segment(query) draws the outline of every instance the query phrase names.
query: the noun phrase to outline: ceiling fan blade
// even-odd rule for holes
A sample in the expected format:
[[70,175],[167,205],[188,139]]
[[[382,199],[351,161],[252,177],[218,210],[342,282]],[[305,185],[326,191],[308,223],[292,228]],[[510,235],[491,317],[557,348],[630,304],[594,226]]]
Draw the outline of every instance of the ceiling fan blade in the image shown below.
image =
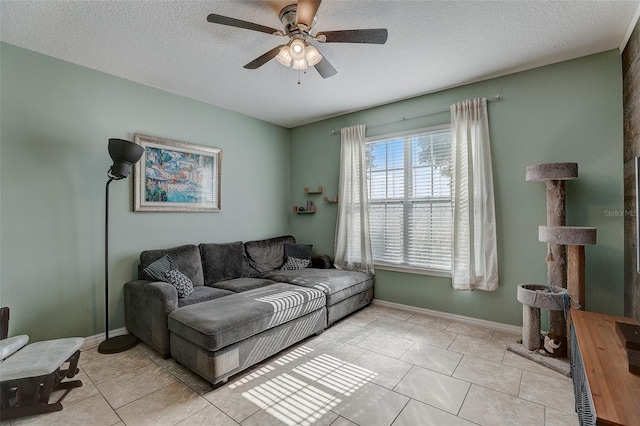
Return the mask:
[[315,65],[315,67],[319,74],[325,79],[337,74],[337,71],[326,58],[324,54],[322,59],[319,63]]
[[207,18],[207,22],[213,23],[257,31],[269,34],[273,34],[277,35],[281,33],[281,31],[273,28],[250,22],[228,17],[214,14],[210,14]]
[[260,67],[265,64],[276,56],[284,45],[279,45],[281,46],[277,46],[244,66],[245,69],[256,69]]
[[357,29],[354,30],[325,31],[317,34],[316,37],[318,41],[322,41],[321,35],[322,36],[327,39],[323,42],[361,43],[378,44],[383,44],[387,41],[388,35],[387,29]]
[[307,28],[311,28],[321,2],[321,0],[298,0],[297,4],[296,19],[296,24],[304,24]]

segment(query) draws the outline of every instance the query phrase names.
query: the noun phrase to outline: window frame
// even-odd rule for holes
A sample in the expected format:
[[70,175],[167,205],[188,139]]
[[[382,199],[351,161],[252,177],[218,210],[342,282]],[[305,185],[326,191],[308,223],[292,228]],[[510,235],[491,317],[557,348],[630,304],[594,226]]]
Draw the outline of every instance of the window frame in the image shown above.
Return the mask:
[[[444,124],[420,128],[389,133],[365,138],[365,145],[396,139],[402,139],[427,133],[437,133],[446,130],[451,131],[451,123]],[[420,275],[424,275],[451,278],[452,274],[451,270],[438,269],[432,268],[425,268],[413,266],[393,264],[379,261],[374,259],[374,267],[377,269],[395,272],[400,272]],[[405,177],[405,186],[406,184],[406,175]],[[450,219],[453,221],[453,217]]]

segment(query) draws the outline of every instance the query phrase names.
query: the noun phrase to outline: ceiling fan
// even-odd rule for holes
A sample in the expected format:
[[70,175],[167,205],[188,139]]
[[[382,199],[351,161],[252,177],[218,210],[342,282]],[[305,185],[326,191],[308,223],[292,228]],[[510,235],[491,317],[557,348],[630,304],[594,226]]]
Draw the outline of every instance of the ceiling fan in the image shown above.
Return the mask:
[[321,0],[298,0],[297,4],[288,5],[281,10],[279,16],[285,31],[254,23],[215,14],[211,14],[207,17],[208,22],[256,31],[278,36],[285,36],[290,38],[289,42],[275,47],[244,66],[247,69],[257,69],[275,57],[284,66],[300,70],[305,70],[312,65],[324,79],[330,77],[338,73],[331,63],[309,42],[314,41],[322,43],[353,43],[384,44],[388,36],[387,29],[361,29],[330,31],[324,31],[313,35],[311,34]]

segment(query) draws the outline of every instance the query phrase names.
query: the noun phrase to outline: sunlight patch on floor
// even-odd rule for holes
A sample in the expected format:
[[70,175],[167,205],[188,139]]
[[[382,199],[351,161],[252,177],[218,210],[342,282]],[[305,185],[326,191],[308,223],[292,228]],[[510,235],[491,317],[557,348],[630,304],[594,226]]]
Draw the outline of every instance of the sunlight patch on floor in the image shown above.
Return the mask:
[[310,425],[316,422],[338,404],[341,400],[311,385],[288,374],[282,374],[243,393],[242,396],[259,406],[267,406],[265,411],[287,425]]
[[371,381],[377,374],[377,373],[341,360],[340,359],[326,354],[323,354],[293,369],[293,371],[326,387],[347,396],[352,394],[366,383]]

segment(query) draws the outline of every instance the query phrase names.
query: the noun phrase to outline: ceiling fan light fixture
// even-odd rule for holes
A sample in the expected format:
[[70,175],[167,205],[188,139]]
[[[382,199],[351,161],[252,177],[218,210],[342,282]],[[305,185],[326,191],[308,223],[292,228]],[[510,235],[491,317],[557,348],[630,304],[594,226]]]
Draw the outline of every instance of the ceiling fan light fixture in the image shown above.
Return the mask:
[[306,44],[303,40],[299,39],[293,39],[289,46],[289,50],[290,54],[294,61],[297,60],[304,59],[306,52]]
[[291,55],[289,51],[289,46],[283,46],[280,50],[278,54],[276,56],[276,60],[284,66],[288,68],[291,64],[292,59]]
[[323,57],[315,47],[311,45],[308,45],[306,51],[305,58],[307,62],[308,66],[314,66],[319,63],[322,59]]

